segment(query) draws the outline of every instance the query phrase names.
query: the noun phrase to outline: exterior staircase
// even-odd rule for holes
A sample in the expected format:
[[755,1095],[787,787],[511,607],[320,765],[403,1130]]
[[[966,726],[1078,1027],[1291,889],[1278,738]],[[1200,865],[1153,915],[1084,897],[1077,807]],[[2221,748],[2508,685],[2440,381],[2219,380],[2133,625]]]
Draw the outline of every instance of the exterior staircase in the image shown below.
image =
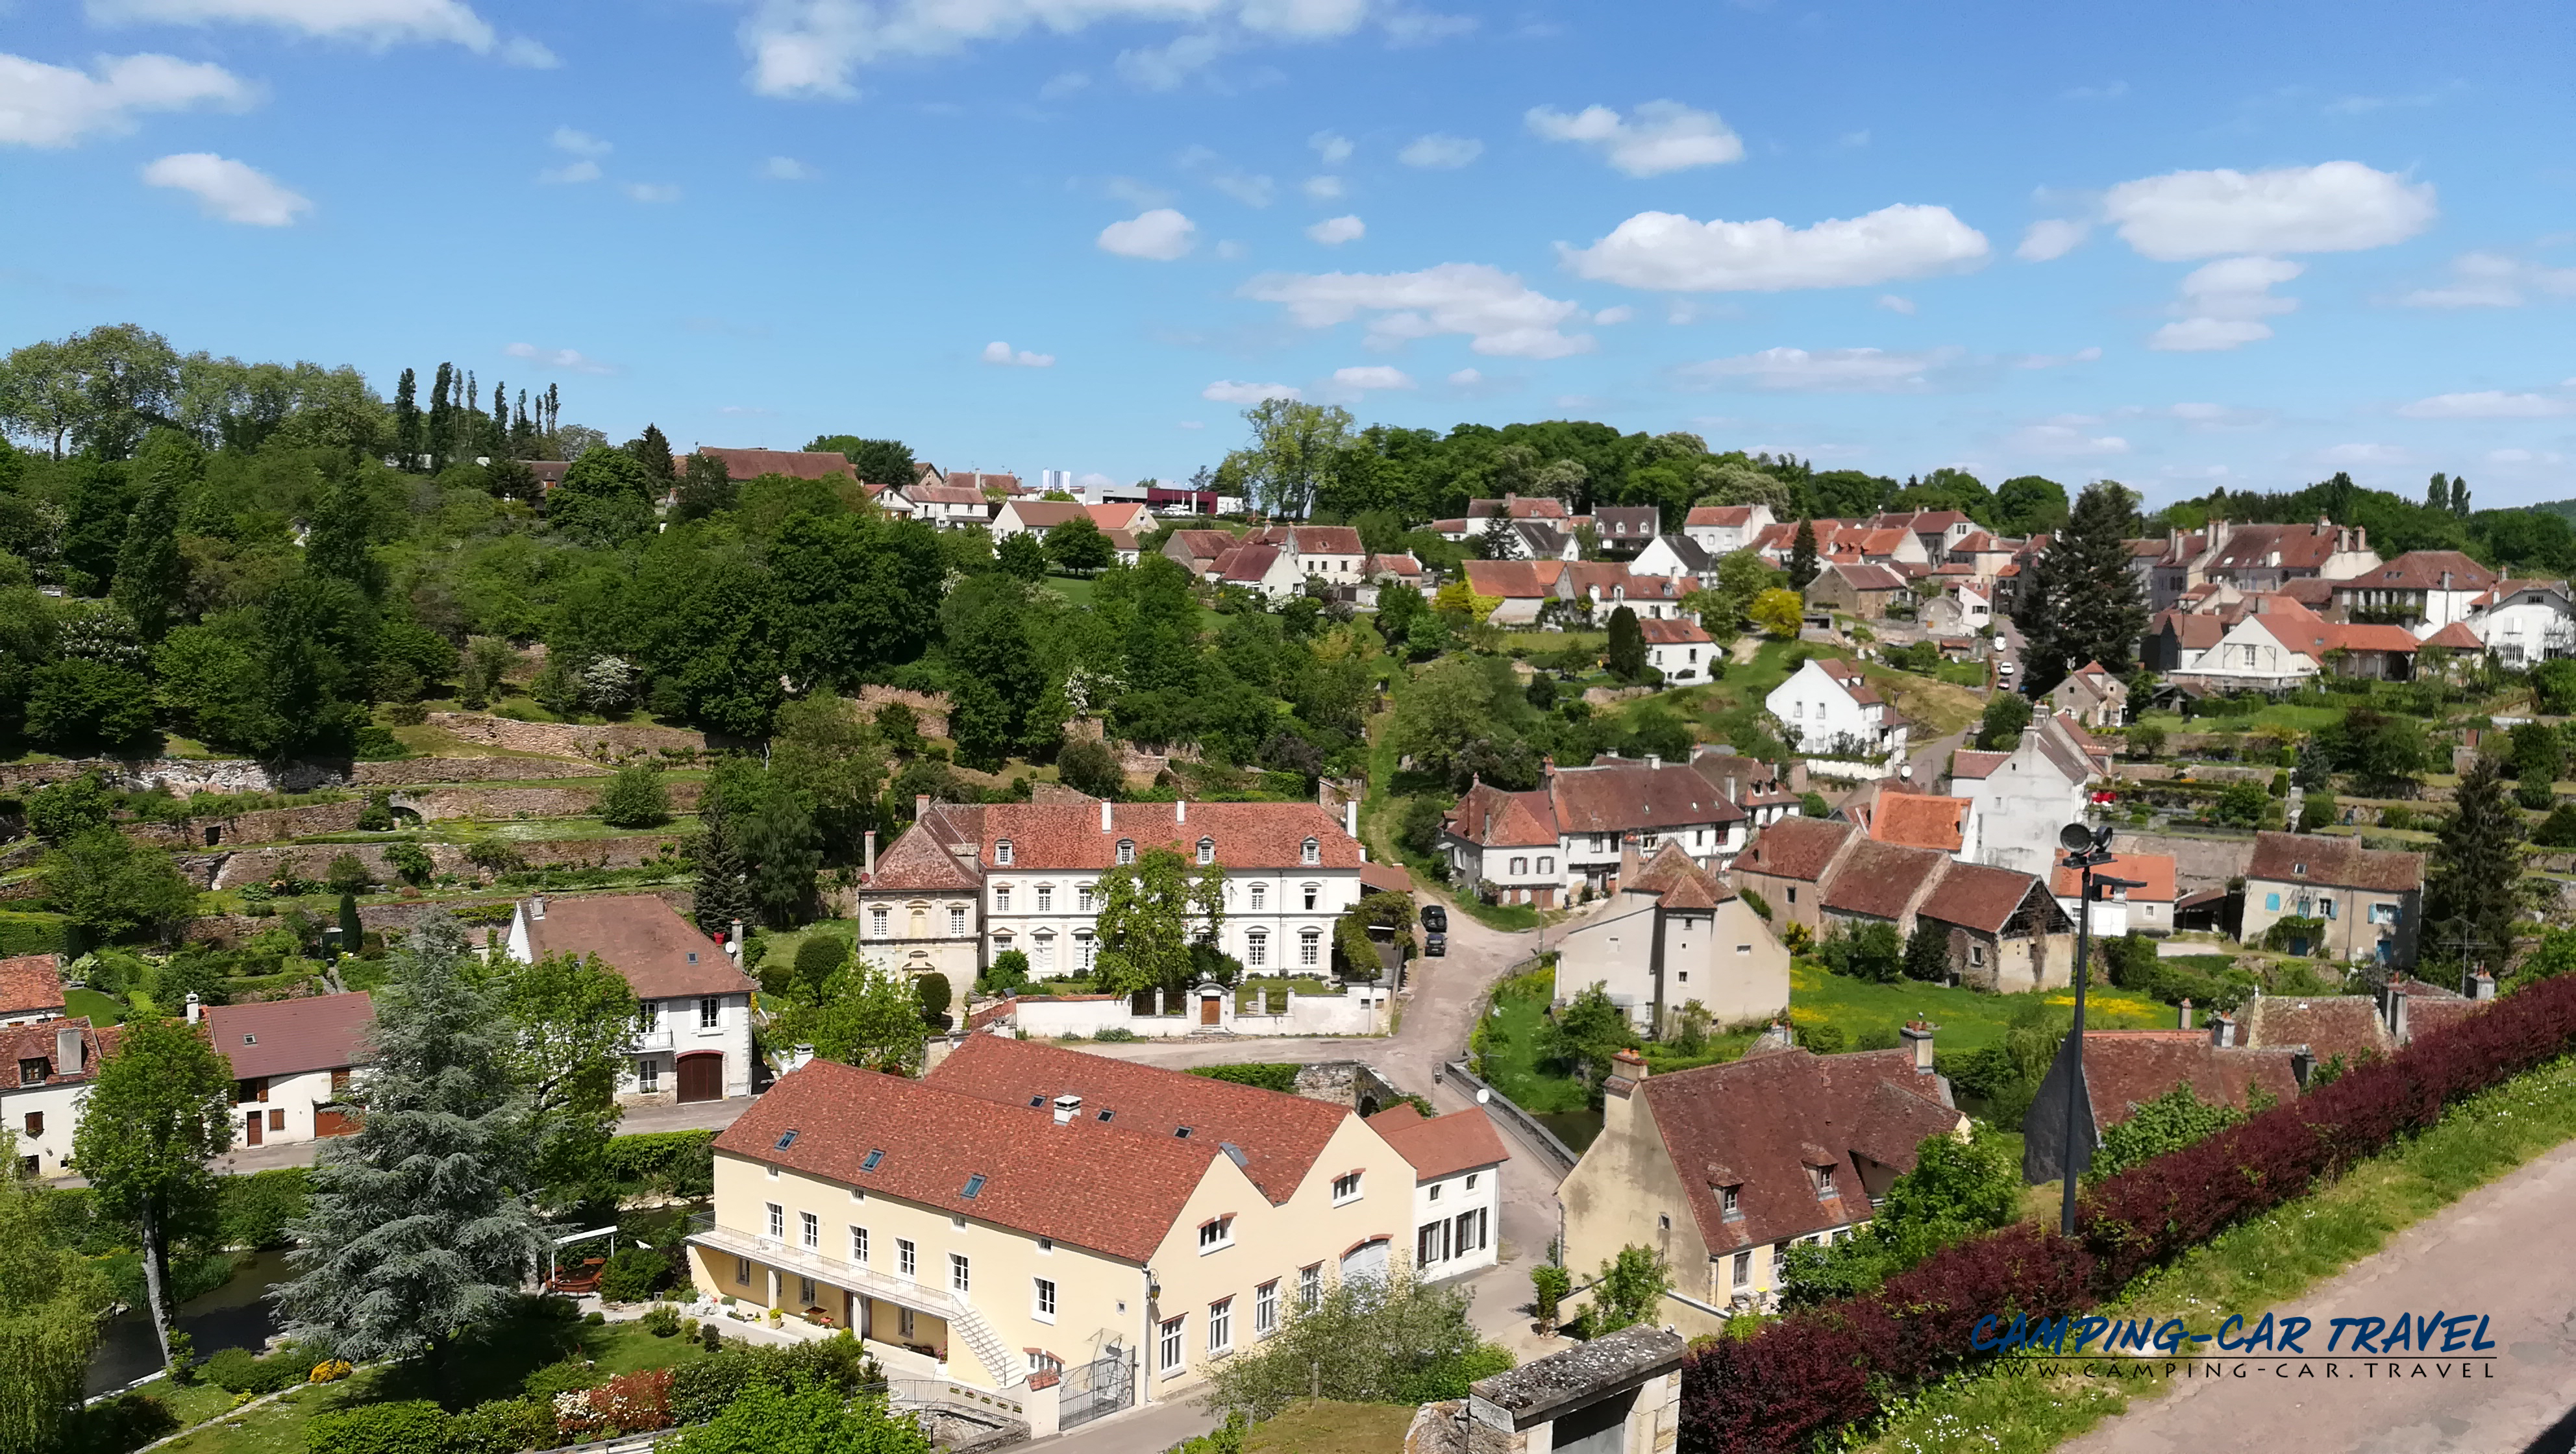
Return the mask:
[[989,1323],[963,1299],[951,1297],[955,1307],[949,1318],[952,1331],[961,1334],[998,1389],[1016,1382],[1021,1375],[1017,1363]]

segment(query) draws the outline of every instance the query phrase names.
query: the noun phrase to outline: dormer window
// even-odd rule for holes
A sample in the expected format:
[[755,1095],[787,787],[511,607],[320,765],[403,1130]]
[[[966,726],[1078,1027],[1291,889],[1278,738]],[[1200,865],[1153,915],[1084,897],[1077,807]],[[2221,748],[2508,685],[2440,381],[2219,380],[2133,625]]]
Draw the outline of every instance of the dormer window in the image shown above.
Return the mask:
[[1215,846],[1212,838],[1203,837],[1197,843],[1197,862],[1203,866],[1214,864],[1215,859]]
[[1320,840],[1310,837],[1303,840],[1301,848],[1301,861],[1305,864],[1316,864],[1320,862]]
[[1014,863],[1012,840],[1002,839],[996,842],[994,852],[996,865],[1008,866]]
[[1135,862],[1135,846],[1132,839],[1120,839],[1116,846],[1116,863],[1122,866],[1131,865]]
[[1729,1185],[1719,1188],[1719,1198],[1722,1217],[1731,1220],[1736,1220],[1742,1217],[1740,1201],[1741,1185]]
[[1836,1196],[1834,1167],[1829,1166],[1821,1166],[1814,1169],[1817,1188],[1817,1194],[1820,1199],[1829,1198]]

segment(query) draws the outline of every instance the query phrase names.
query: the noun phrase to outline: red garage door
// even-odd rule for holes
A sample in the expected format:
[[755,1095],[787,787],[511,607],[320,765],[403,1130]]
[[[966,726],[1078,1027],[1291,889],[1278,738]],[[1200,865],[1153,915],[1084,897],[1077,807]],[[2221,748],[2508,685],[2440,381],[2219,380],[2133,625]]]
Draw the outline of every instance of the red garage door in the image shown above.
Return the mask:
[[723,1099],[723,1059],[720,1053],[700,1053],[681,1056],[677,1063],[677,1100],[682,1103]]

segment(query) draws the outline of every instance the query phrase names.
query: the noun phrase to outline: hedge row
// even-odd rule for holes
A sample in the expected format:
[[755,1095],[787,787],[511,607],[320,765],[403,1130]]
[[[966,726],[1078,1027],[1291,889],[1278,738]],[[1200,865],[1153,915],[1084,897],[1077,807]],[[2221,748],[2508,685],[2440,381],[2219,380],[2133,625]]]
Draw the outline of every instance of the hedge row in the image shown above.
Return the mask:
[[1873,1293],[1779,1319],[1743,1339],[1718,1339],[1694,1351],[1684,1373],[1682,1450],[1798,1452],[1881,1413],[1884,1403],[1987,1357],[1971,1351],[1974,1324],[1987,1313],[2052,1317],[2085,1309],[2234,1224],[2298,1197],[2435,1120],[2452,1104],[2576,1050],[2576,976],[2542,982],[2312,1092],[2190,1146],[2124,1171],[2089,1190],[2080,1205],[2078,1238],[2024,1223],[1944,1249]]
[[59,914],[40,912],[10,911],[0,913],[0,957],[12,957],[64,951],[69,943],[69,922]]

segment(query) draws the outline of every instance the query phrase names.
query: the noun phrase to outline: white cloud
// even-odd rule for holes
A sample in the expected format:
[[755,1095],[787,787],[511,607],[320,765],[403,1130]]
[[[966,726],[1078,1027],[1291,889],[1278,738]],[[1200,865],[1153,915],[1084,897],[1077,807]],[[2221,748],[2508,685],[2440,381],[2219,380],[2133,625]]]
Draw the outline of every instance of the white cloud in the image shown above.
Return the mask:
[[2060,93],[2061,99],[2082,101],[2116,99],[2126,94],[2129,88],[2125,80],[2115,80],[2104,85],[2071,88]]
[[547,370],[596,375],[614,374],[616,367],[588,357],[573,349],[541,349],[533,345],[521,342],[508,345],[503,351],[507,356],[532,362]]
[[626,183],[621,186],[623,193],[633,201],[649,204],[669,204],[678,202],[684,193],[677,184]]
[[1015,351],[1009,343],[997,340],[986,345],[980,356],[982,362],[992,365],[1033,368],[1050,368],[1056,363],[1056,356],[1023,350]]
[[1275,183],[1271,177],[1228,170],[1211,177],[1209,182],[1220,191],[1249,206],[1260,208],[1268,207],[1275,196]]
[[1484,148],[1481,141],[1434,132],[1418,138],[1399,151],[1397,158],[1403,165],[1431,169],[1454,169],[1466,167],[1480,156]]
[[1739,161],[1745,152],[1741,140],[1717,115],[1666,99],[1640,104],[1628,119],[1606,106],[1594,105],[1572,115],[1544,106],[1531,108],[1524,117],[1530,131],[1546,140],[1584,143],[1598,148],[1614,169],[1632,177],[1651,177],[1675,171]]
[[1913,316],[1918,311],[1917,306],[1911,299],[1895,294],[1882,294],[1877,300],[1877,307],[1906,316]]
[[1214,57],[1221,36],[1288,42],[1319,40],[1351,34],[1368,21],[1369,0],[987,0],[967,5],[948,0],[759,0],[740,28],[740,41],[753,63],[749,83],[758,93],[781,96],[850,96],[857,68],[902,58],[952,54],[982,42],[1007,41],[1036,31],[1063,36],[1099,25],[1176,24],[1186,28],[1170,45],[1127,52],[1120,57],[1121,72],[1138,84],[1176,83]]
[[1627,305],[1618,305],[1596,311],[1592,316],[1592,322],[1601,325],[1617,325],[1632,321],[1635,316],[1634,308]]
[[1205,426],[1203,421],[1191,420],[1179,421],[1176,427],[1183,430],[1194,431],[1203,430]]
[[2412,452],[2403,446],[2371,442],[2352,442],[2333,446],[2319,452],[2314,458],[2319,464],[2336,467],[2401,465],[2413,460]]
[[2037,262],[2050,261],[2063,256],[2081,244],[2089,234],[2090,224],[2082,220],[2044,219],[2030,225],[2016,251],[2016,256],[2024,261]]
[[2196,430],[2259,427],[2270,422],[2274,416],[2271,411],[2203,402],[2182,402],[2157,411]]
[[163,157],[142,168],[142,180],[149,185],[184,191],[196,196],[206,214],[226,221],[256,226],[279,227],[291,225],[301,213],[312,210],[313,202],[245,163],[210,153],[182,153]]
[[0,143],[49,148],[72,146],[91,133],[120,134],[135,129],[134,113],[186,110],[201,107],[238,111],[247,109],[260,99],[260,90],[216,65],[183,61],[166,55],[144,54],[99,59],[90,73],[0,53]]
[[812,179],[816,174],[815,170],[807,164],[794,158],[783,156],[773,156],[766,159],[760,169],[760,175],[768,180],[781,181],[800,181]]
[[2015,429],[2005,440],[2009,447],[2027,454],[2039,454],[2062,458],[2095,458],[2127,454],[2130,449],[2128,442],[2117,435],[2094,435],[2087,432],[2086,425],[2097,422],[2062,418]]
[[1242,296],[1285,305],[1292,321],[1307,328],[1332,327],[1369,313],[1366,344],[1382,350],[1425,337],[1460,334],[1470,337],[1473,351],[1491,356],[1553,358],[1592,351],[1595,342],[1589,335],[1564,333],[1561,327],[1581,313],[1576,303],[1547,298],[1526,286],[1518,276],[1484,264],[1448,263],[1408,274],[1263,274],[1245,283]]
[[1962,270],[1980,265],[1990,253],[1986,237],[1958,220],[1946,207],[1897,204],[1855,219],[1831,219],[1800,230],[1775,219],[1699,222],[1677,213],[1637,213],[1589,248],[1558,247],[1568,266],[1580,276],[1641,288],[1671,291],[1761,291],[1865,285]]
[[1218,59],[1224,47],[1216,37],[1202,32],[1179,36],[1162,46],[1123,50],[1114,61],[1121,78],[1142,90],[1172,91]]
[[2272,295],[2269,289],[2303,274],[2304,265],[2268,257],[2235,257],[2209,263],[2187,275],[2179,285],[2183,297],[2174,307],[2183,319],[2158,329],[2147,345],[2157,351],[2223,351],[2272,337],[2272,329],[2260,319],[2296,310],[2297,301]]
[[1273,399],[1298,399],[1302,397],[1300,389],[1280,383],[1255,383],[1220,380],[1202,390],[1201,397],[1216,402],[1250,405]]
[[2491,390],[2443,394],[2412,401],[2395,410],[2400,416],[2417,419],[2500,419],[2561,417],[2576,412],[2576,398],[2529,393],[2512,393]]
[[1391,45],[1400,46],[1426,45],[1474,32],[1481,22],[1474,16],[1407,11],[1385,15],[1380,23]]
[[1171,208],[1157,208],[1145,212],[1135,218],[1111,224],[1098,235],[1097,244],[1101,249],[1121,256],[1162,261],[1174,260],[1188,253],[1195,244],[1196,224],[1181,213]]
[[597,158],[605,156],[613,152],[613,144],[584,132],[565,126],[558,126],[548,140],[555,149],[577,156]]
[[2229,169],[2174,173],[2122,183],[2105,194],[2102,213],[2134,250],[2155,260],[2174,261],[2234,254],[2353,251],[2389,245],[2421,233],[2437,216],[2433,188],[2349,160],[2306,167],[2287,167],[2245,174]]
[[2546,268],[2495,252],[2474,251],[2457,256],[2451,263],[2453,278],[2448,286],[2416,290],[2398,300],[2404,306],[2446,308],[2521,306],[2532,292],[2554,297],[2576,297],[2576,268]]
[[2489,451],[2484,457],[2486,462],[2501,467],[2509,467],[2530,464],[2557,465],[2564,462],[2564,456],[2554,451],[2535,451],[2527,449],[2507,447]]
[[1306,179],[1300,186],[1307,198],[1318,201],[1328,201],[1338,199],[1344,195],[1345,187],[1341,177],[1320,175]]
[[1365,223],[1355,215],[1345,215],[1321,221],[1305,229],[1306,235],[1318,243],[1328,246],[1336,246],[1365,236]]
[[1960,350],[1952,348],[1896,354],[1875,348],[1822,350],[1776,347],[1750,354],[1707,361],[1680,370],[1686,380],[1708,384],[1729,384],[1771,391],[1818,392],[1917,392],[1931,388],[1936,374],[1960,360]]
[[479,53],[490,52],[498,40],[491,26],[459,0],[88,0],[86,11],[94,21],[208,24],[227,22],[270,25],[316,37],[353,41],[380,48],[402,42],[453,42]]
[[548,47],[533,39],[525,37],[514,37],[503,44],[500,56],[504,63],[518,68],[548,70],[560,68],[562,62]]
[[1344,367],[1336,370],[1332,377],[1335,384],[1350,390],[1409,390],[1416,387],[1415,381],[1402,371],[1391,366],[1376,365]]
[[1345,137],[1332,131],[1319,131],[1308,138],[1308,144],[1317,154],[1324,166],[1337,166],[1349,159],[1354,150],[1353,143]]
[[1484,375],[1472,366],[1456,370],[1447,376],[1446,381],[1450,385],[1460,387],[1472,387],[1484,382]]
[[2099,346],[2089,346],[2068,354],[2033,354],[2020,356],[2010,360],[2013,367],[2026,370],[2042,370],[2098,361],[2104,354]]
[[537,180],[543,184],[556,185],[588,183],[599,180],[603,174],[597,162],[589,160],[581,160],[562,167],[543,169],[538,173]]

